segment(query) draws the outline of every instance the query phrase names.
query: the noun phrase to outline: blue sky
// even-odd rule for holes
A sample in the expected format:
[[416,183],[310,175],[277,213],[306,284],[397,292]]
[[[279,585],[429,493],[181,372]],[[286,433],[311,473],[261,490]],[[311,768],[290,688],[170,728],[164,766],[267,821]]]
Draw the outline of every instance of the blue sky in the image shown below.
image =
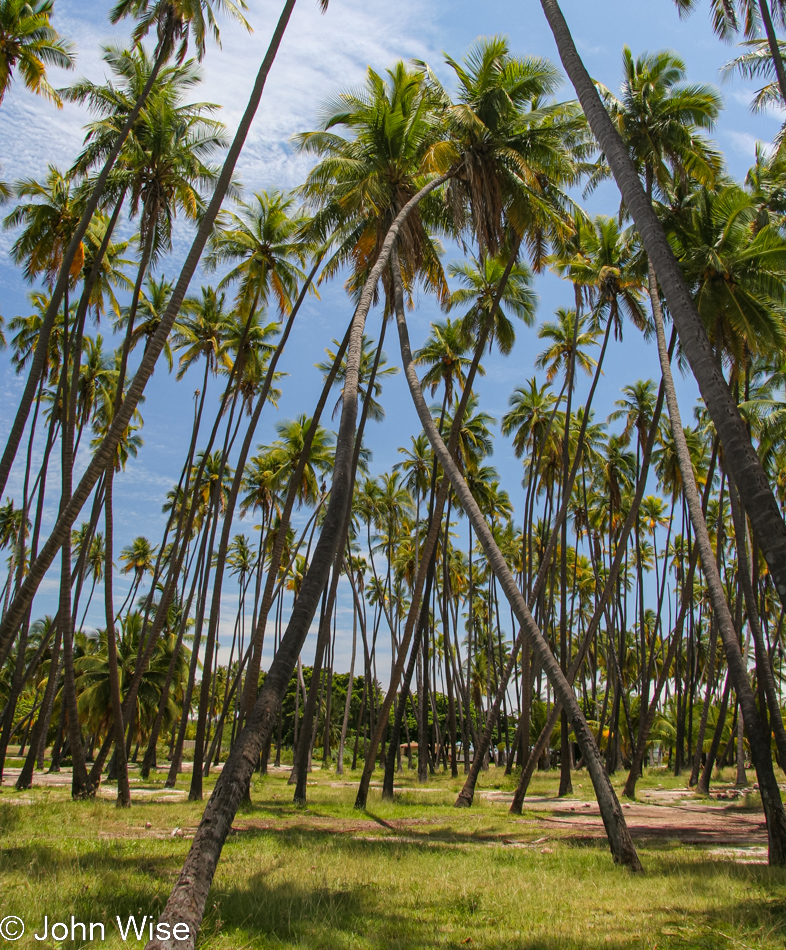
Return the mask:
[[[238,172],[247,191],[298,185],[306,175],[307,160],[292,153],[289,142],[293,133],[315,127],[320,103],[332,92],[361,83],[368,64],[380,71],[399,58],[424,58],[447,83],[451,76],[443,65],[442,50],[457,59],[479,35],[507,34],[512,52],[559,58],[538,1],[472,3],[467,0],[400,0],[396,3],[331,0],[329,12],[322,17],[314,0],[299,0],[280,50]],[[614,90],[619,84],[622,45],[629,45],[634,53],[671,47],[687,62],[689,80],[718,84],[726,105],[715,136],[733,175],[742,178],[752,162],[756,140],[771,141],[781,120],[776,114],[751,115],[752,83],[720,83],[719,68],[734,55],[734,49],[719,42],[711,32],[707,2],[690,20],[680,20],[672,0],[564,0],[563,10],[591,75]],[[196,374],[177,385],[161,364],[148,386],[143,408],[145,448],[115,482],[116,552],[140,532],[157,541],[162,531],[161,501],[178,476],[189,433]],[[67,167],[80,149],[84,114],[71,105],[60,111],[15,83],[0,108],[0,166],[4,180],[43,176],[49,163]],[[351,312],[339,281],[305,305],[280,368],[292,375],[285,382],[278,412],[266,409],[257,433],[259,442],[272,441],[275,421],[311,409],[320,385],[320,374],[313,368],[333,336],[341,335]],[[250,36],[233,22],[222,21],[222,50],[210,44],[204,64],[204,81],[195,98],[222,104],[221,120],[234,130],[279,10],[279,0],[249,0]],[[72,0],[56,0],[54,23],[78,48],[77,74],[100,80],[104,74],[100,48],[106,42],[126,42],[129,24],[111,27],[105,17],[111,4]],[[509,394],[534,374],[534,361],[542,346],[534,331],[522,327],[511,357],[486,360],[487,376],[479,386],[483,408],[498,419],[506,411]],[[622,344],[613,343],[595,407],[599,418],[606,418],[622,386],[639,378],[657,378],[657,354],[630,327]],[[401,375],[386,384],[383,399],[387,413],[385,423],[372,425],[373,472],[387,470],[399,457],[396,450],[419,428]],[[6,320],[27,310],[28,287],[7,256],[15,235],[0,232],[0,312]],[[11,371],[7,352],[0,355],[0,432],[7,431],[21,391],[21,380]],[[497,437],[493,460],[514,503],[521,505],[520,468],[508,441]],[[535,282],[540,299],[539,322],[572,301],[572,291],[548,274]],[[418,346],[438,312],[433,300],[421,298],[411,320],[413,343]],[[180,226],[173,255],[158,271],[174,278],[190,241],[189,228]],[[614,187],[607,184],[586,203],[590,211],[613,214],[618,204]],[[230,635],[236,595],[232,580],[225,584],[224,636]],[[44,582],[34,615],[52,610],[55,575]],[[684,417],[688,419],[696,388],[689,379],[680,383]],[[346,633],[352,620],[345,604],[339,611],[339,629]],[[8,494],[21,500],[21,475],[14,473]],[[349,648],[343,635],[336,654],[339,669]],[[190,289],[215,279],[199,271]],[[128,588],[119,577],[115,592],[120,604]],[[378,334],[379,314],[370,315],[369,333]],[[397,362],[394,336],[387,348],[391,363]],[[251,521],[238,522],[238,529],[253,536]],[[48,498],[54,503],[58,487],[53,480]],[[54,84],[64,84],[70,77],[54,74]],[[50,502],[46,531],[56,513]],[[565,85],[560,95],[572,99],[572,89]],[[101,624],[100,612],[89,618]]]

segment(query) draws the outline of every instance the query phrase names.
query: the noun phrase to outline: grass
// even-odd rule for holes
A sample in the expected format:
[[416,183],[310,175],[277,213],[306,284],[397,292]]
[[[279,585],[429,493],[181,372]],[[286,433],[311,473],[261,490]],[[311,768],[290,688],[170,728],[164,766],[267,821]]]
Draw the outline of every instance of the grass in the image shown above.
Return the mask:
[[[471,947],[486,950],[567,950],[571,948],[624,948],[722,950],[729,948],[783,948],[786,941],[786,871],[714,856],[705,849],[657,840],[639,848],[647,873],[636,877],[614,866],[605,843],[572,838],[544,822],[552,803],[534,801],[519,820],[508,815],[506,803],[479,796],[471,811],[451,807],[461,781],[437,775],[423,792],[406,773],[393,803],[383,803],[376,789],[364,814],[352,809],[358,774],[347,773],[341,787],[335,774],[315,770],[309,780],[309,808],[296,809],[284,774],[254,780],[251,805],[239,813],[215,878],[199,946],[211,950],[294,947],[324,950],[403,950]],[[103,921],[107,924],[104,948],[125,947],[113,923],[115,916],[156,915],[164,904],[184,858],[204,804],[142,800],[141,793],[160,791],[166,774],[159,771],[146,783],[133,784],[136,801],[130,811],[117,811],[112,801],[70,802],[67,789],[40,787],[22,795],[5,785],[0,794],[0,918],[13,913],[27,920],[28,932],[15,947],[81,946],[77,943],[33,940],[46,913],[51,921]],[[654,771],[641,780],[641,798],[657,788],[684,789],[685,780]],[[558,774],[536,774],[530,794],[547,797],[556,793]],[[481,777],[480,788],[512,790],[515,781],[490,770]],[[593,798],[586,775],[576,778],[575,798]]]

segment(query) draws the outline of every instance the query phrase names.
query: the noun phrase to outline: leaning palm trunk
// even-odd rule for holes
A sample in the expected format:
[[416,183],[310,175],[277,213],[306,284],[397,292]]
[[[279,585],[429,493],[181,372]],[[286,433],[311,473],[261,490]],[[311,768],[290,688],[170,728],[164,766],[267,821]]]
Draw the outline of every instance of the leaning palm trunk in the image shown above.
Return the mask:
[[701,507],[689,451],[682,426],[666,344],[654,266],[649,262],[649,287],[667,405],[681,477],[682,486],[694,531],[695,539],[708,587],[714,616],[724,647],[728,664],[747,729],[752,759],[756,770],[768,829],[769,861],[771,865],[786,865],[786,819],[772,763],[769,737],[764,728],[756,706],[745,663],[728,605]]
[[157,330],[147,345],[142,359],[124,400],[68,504],[60,514],[54,529],[35,561],[0,626],[0,654],[17,628],[49,567],[69,534],[71,527],[90,494],[101,472],[105,469],[129,423],[171,330],[231,182],[238,159],[249,132],[271,68],[296,1],[287,0],[260,68],[247,106],[227,155],[214,191]]
[[421,423],[434,451],[482,545],[490,567],[501,586],[521,626],[525,629],[534,651],[553,685],[556,694],[570,716],[572,725],[593,782],[614,860],[634,870],[641,870],[641,865],[613,788],[604,770],[601,757],[574,693],[536,624],[522,595],[467,485],[440,436],[431,417],[413,365],[403,304],[403,290],[398,274],[393,274],[397,321],[399,330],[402,360],[409,389]]
[[391,226],[365,285],[352,323],[347,354],[341,418],[337,440],[331,492],[322,530],[287,626],[247,724],[234,745],[206,807],[182,870],[160,919],[172,925],[182,922],[189,926],[189,938],[184,941],[151,939],[145,950],[193,950],[217,863],[238,807],[246,794],[261,751],[267,745],[277,721],[281,704],[333,565],[349,504],[357,413],[357,399],[362,336],[376,287],[404,221],[424,197],[448,180],[447,173],[424,186],[401,210]]
[[733,471],[744,509],[748,515],[782,601],[786,602],[786,526],[765,472],[719,366],[681,270],[622,140],[615,129],[592,80],[579,56],[557,0],[540,0],[557,45],[563,65],[574,86],[593,133],[611,168],[626,206],[632,216],[664,293],[685,354],[724,449],[727,471]]

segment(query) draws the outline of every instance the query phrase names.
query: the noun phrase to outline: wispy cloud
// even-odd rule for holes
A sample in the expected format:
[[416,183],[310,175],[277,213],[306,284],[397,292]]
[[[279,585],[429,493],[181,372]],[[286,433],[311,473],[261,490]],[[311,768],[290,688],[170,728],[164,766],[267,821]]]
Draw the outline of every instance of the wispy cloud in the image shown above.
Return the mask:
[[726,129],[723,134],[723,137],[728,140],[733,151],[741,155],[747,155],[750,159],[751,163],[754,161],[756,146],[760,145],[768,155],[772,150],[772,144],[763,141],[750,133]]
[[[361,84],[368,64],[381,71],[397,58],[435,58],[439,46],[431,42],[434,32],[427,16],[416,0],[404,0],[396,4],[367,4],[359,0],[335,2],[324,16],[313,1],[296,6],[269,78],[262,103],[239,164],[239,175],[249,187],[292,186],[302,181],[310,160],[298,157],[289,144],[292,134],[315,126],[320,101],[335,90]],[[5,180],[42,175],[50,162],[67,168],[81,148],[86,111],[70,104],[58,111],[52,104],[32,95],[16,82],[0,110],[0,139],[4,144],[0,159]],[[252,17],[253,34],[246,33],[236,22],[222,22],[222,49],[209,48],[203,66],[204,81],[197,98],[222,105],[221,118],[234,133],[280,11],[280,0],[263,0]],[[52,72],[53,84],[65,85],[78,75],[101,82],[107,71],[101,57],[102,44],[127,42],[130,23],[114,27],[95,15],[95,7],[85,2],[70,2],[57,17],[57,27],[77,44],[79,53],[77,73]]]

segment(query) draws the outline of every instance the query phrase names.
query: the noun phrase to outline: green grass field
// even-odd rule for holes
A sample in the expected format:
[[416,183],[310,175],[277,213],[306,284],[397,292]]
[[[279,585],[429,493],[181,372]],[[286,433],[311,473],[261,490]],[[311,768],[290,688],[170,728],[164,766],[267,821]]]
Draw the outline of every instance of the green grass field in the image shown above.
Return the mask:
[[[573,837],[547,822],[552,802],[535,800],[520,819],[508,815],[506,803],[479,796],[471,811],[451,807],[461,782],[439,775],[420,791],[413,773],[404,773],[395,802],[385,804],[373,790],[366,814],[352,809],[357,775],[346,773],[343,780],[317,768],[310,776],[308,809],[295,809],[285,774],[277,773],[252,783],[252,805],[238,815],[214,882],[200,943],[203,948],[311,948],[315,950],[403,950],[407,948],[543,948],[697,948],[783,948],[786,941],[786,871],[737,860],[707,846],[682,846],[667,837],[650,839],[639,846],[646,873],[637,877],[615,867],[603,841]],[[124,943],[114,924],[115,916],[155,916],[165,902],[204,805],[158,801],[166,774],[160,771],[147,783],[133,783],[134,807],[118,811],[110,798],[73,804],[63,786],[16,793],[9,781],[0,791],[0,918],[13,914],[26,920],[27,934],[9,947],[82,946],[82,941],[35,941],[43,921],[103,921],[107,927],[103,947],[144,946],[132,936]],[[647,775],[640,785],[641,799],[654,790],[683,788],[685,783],[661,772]],[[530,794],[547,797],[556,793],[558,774],[537,774]],[[512,790],[513,782],[491,769],[481,777],[481,789]],[[587,775],[576,778],[575,799],[593,799]]]

